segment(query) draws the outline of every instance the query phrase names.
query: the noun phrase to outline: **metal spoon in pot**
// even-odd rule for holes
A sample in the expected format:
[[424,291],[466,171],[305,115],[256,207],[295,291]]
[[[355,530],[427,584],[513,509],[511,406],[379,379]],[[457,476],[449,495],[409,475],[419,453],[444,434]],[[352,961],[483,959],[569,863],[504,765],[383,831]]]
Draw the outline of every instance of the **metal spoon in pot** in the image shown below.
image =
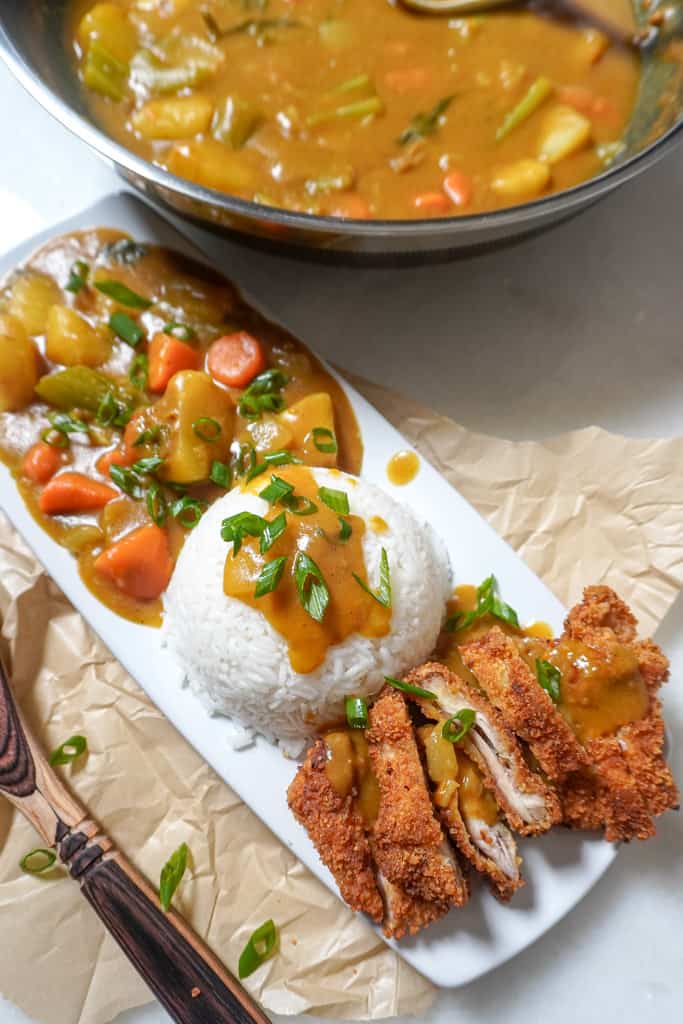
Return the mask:
[[564,20],[584,23],[602,31],[614,42],[627,48],[641,50],[651,44],[658,35],[656,27],[630,32],[596,11],[572,0],[533,0],[529,3],[520,3],[520,0],[399,0],[401,5],[414,11],[426,14],[457,15],[465,15],[507,7],[523,7]]

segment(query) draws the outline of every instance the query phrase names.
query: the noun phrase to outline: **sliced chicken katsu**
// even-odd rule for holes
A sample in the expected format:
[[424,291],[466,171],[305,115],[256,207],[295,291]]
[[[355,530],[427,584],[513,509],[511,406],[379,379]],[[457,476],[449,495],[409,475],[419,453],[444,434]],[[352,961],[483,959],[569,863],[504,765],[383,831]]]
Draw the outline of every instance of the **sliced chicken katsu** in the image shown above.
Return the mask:
[[523,835],[538,835],[546,831],[561,820],[560,804],[554,790],[537,774],[530,769],[512,732],[506,725],[501,714],[482,693],[440,663],[430,662],[412,671],[405,679],[408,683],[433,693],[437,697],[434,701],[416,697],[410,697],[420,708],[424,716],[436,722],[443,721],[466,709],[474,709],[476,717],[472,726],[459,745],[481,774],[488,789],[494,793],[496,801],[512,829]]
[[500,817],[499,808],[493,795],[486,787],[482,776],[473,761],[443,735],[444,721],[418,726],[416,731],[423,751],[428,775],[433,787],[433,800],[440,813],[442,821],[458,851],[481,873],[488,879],[495,894],[503,901],[509,900],[516,889],[523,884],[519,869],[521,863],[514,838]]
[[450,847],[434,810],[405,700],[395,689],[386,686],[369,711],[369,727],[366,733],[370,761],[379,786],[379,804],[376,818],[370,824],[371,849],[378,869],[383,877],[415,899],[451,906],[464,905],[468,896],[467,886],[454,854]]
[[472,673],[492,704],[499,709],[505,722],[515,735],[526,744],[543,772],[551,782],[558,783],[568,775],[589,765],[589,758],[572,730],[555,706],[549,694],[540,686],[534,673],[521,653],[516,639],[505,634],[498,626],[494,626],[482,637],[459,648],[464,664]]
[[[376,882],[371,853],[364,819],[355,799],[353,772],[353,751],[348,751],[348,786],[340,768],[338,777],[327,770],[333,745],[320,738],[308,752],[306,759],[288,788],[288,804],[294,815],[307,831],[323,862],[333,874],[343,898],[352,910],[365,912],[376,922],[381,922],[384,916],[383,900]],[[341,761],[345,755],[339,750],[336,755]]]
[[451,906],[446,902],[432,902],[415,898],[386,878],[379,870],[376,881],[384,898],[385,914],[383,924],[383,933],[390,938],[400,939],[407,934],[412,935],[446,915]]

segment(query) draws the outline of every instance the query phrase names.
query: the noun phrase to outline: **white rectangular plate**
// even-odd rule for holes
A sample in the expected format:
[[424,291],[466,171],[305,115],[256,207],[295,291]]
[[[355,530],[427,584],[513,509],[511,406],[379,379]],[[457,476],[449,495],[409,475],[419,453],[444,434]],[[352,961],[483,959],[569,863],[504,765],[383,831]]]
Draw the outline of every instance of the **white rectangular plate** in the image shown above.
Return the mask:
[[[42,530],[27,511],[7,469],[0,464],[0,504],[55,581],[114,654],[179,731],[261,819],[328,887],[337,892],[333,879],[287,808],[286,789],[297,767],[263,739],[244,750],[234,751],[227,740],[227,720],[211,716],[181,683],[180,671],[160,642],[159,631],[120,619],[94,598],[79,577],[75,560]],[[527,884],[507,907],[498,903],[484,887],[475,887],[470,903],[412,939],[391,943],[407,961],[438,985],[455,987],[480,976],[528,946],[571,909],[600,877],[614,857],[614,847],[596,838],[558,830],[538,841],[521,843]],[[477,583],[494,571],[505,599],[517,609],[522,622],[542,618],[558,629],[564,616],[561,604],[510,548],[440,474],[423,460],[417,477],[409,485],[395,488],[387,480],[386,466],[393,453],[410,447],[402,436],[357,392],[342,381],[356,413],[365,447],[362,475],[410,505],[418,517],[429,521],[447,543],[457,583]],[[201,258],[196,249],[159,216],[131,195],[114,195],[34,237],[0,259],[2,277],[49,237],[96,225],[119,228],[142,240],[167,245]],[[274,780],[271,786],[263,786],[263,779]]]

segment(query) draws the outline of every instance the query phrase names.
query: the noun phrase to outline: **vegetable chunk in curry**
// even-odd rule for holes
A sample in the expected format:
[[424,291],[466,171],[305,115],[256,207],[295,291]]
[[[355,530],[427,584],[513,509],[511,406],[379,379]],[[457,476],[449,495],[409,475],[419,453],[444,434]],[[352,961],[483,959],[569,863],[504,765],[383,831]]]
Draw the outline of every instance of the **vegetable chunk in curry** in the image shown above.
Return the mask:
[[300,463],[358,472],[363,452],[354,414],[341,387],[303,345],[248,307],[228,281],[177,253],[137,242],[114,230],[91,230],[53,239],[8,279],[0,292],[0,457],[10,468],[28,508],[43,528],[77,557],[81,576],[98,598],[120,615],[146,624],[159,624],[162,595],[187,532],[194,527],[209,504],[234,485],[248,482],[266,469]]
[[[408,219],[475,213],[518,204],[574,185],[598,173],[620,150],[620,141],[633,109],[640,71],[638,58],[592,25],[518,9],[466,17],[417,14],[394,0],[125,0],[108,3],[75,0],[67,32],[92,113],[106,130],[130,149],[183,178],[212,189],[297,212],[353,218]],[[628,0],[600,0],[598,10],[624,29],[632,25]]]

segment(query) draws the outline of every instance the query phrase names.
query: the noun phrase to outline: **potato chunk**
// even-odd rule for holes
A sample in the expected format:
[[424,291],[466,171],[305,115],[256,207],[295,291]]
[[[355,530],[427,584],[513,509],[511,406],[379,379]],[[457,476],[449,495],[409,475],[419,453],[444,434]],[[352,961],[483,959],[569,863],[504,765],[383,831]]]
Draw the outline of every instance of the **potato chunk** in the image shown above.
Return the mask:
[[[321,451],[317,446],[313,431],[319,428],[334,434],[334,413],[331,397],[326,391],[308,395],[292,405],[280,414],[282,420],[289,426],[293,436],[292,448],[302,455],[307,463],[322,466],[336,467],[337,463],[337,453]],[[329,445],[330,435],[319,435],[320,443]]]
[[25,329],[20,320],[8,314],[0,314],[0,412],[20,410],[30,403],[34,395],[34,390],[39,374],[39,355],[36,346],[29,338]]
[[208,480],[213,460],[224,461],[228,459],[233,430],[234,408],[227,392],[216,385],[208,374],[200,371],[189,370],[176,373],[171,379],[163,396],[150,411],[151,418],[167,429],[159,454],[165,460],[159,474],[165,479],[184,484],[195,483]]
[[19,320],[29,335],[39,335],[45,332],[50,307],[62,301],[62,291],[55,281],[49,276],[33,271],[24,271],[17,277],[12,286],[8,307],[8,312]]
[[522,159],[500,168],[495,174],[491,183],[492,189],[500,196],[507,200],[516,201],[523,201],[541,194],[550,181],[550,171],[546,163],[531,159]]
[[152,140],[174,140],[191,138],[206,131],[209,127],[213,113],[213,104],[208,98],[200,95],[158,99],[149,101],[138,111],[133,114],[131,121],[136,132],[144,138]]
[[94,327],[74,310],[62,305],[53,305],[48,312],[46,336],[46,356],[53,362],[67,366],[83,365],[92,367],[100,365],[109,358],[111,351],[111,340],[103,331]]
[[212,139],[206,139],[201,141],[175,145],[168,155],[168,168],[173,173],[209,188],[229,192],[252,189],[256,186],[253,168],[247,164],[242,153],[228,151],[224,145]]
[[557,105],[547,112],[543,121],[539,155],[540,159],[552,165],[584,148],[591,141],[592,129],[591,122],[573,107],[566,105]]

